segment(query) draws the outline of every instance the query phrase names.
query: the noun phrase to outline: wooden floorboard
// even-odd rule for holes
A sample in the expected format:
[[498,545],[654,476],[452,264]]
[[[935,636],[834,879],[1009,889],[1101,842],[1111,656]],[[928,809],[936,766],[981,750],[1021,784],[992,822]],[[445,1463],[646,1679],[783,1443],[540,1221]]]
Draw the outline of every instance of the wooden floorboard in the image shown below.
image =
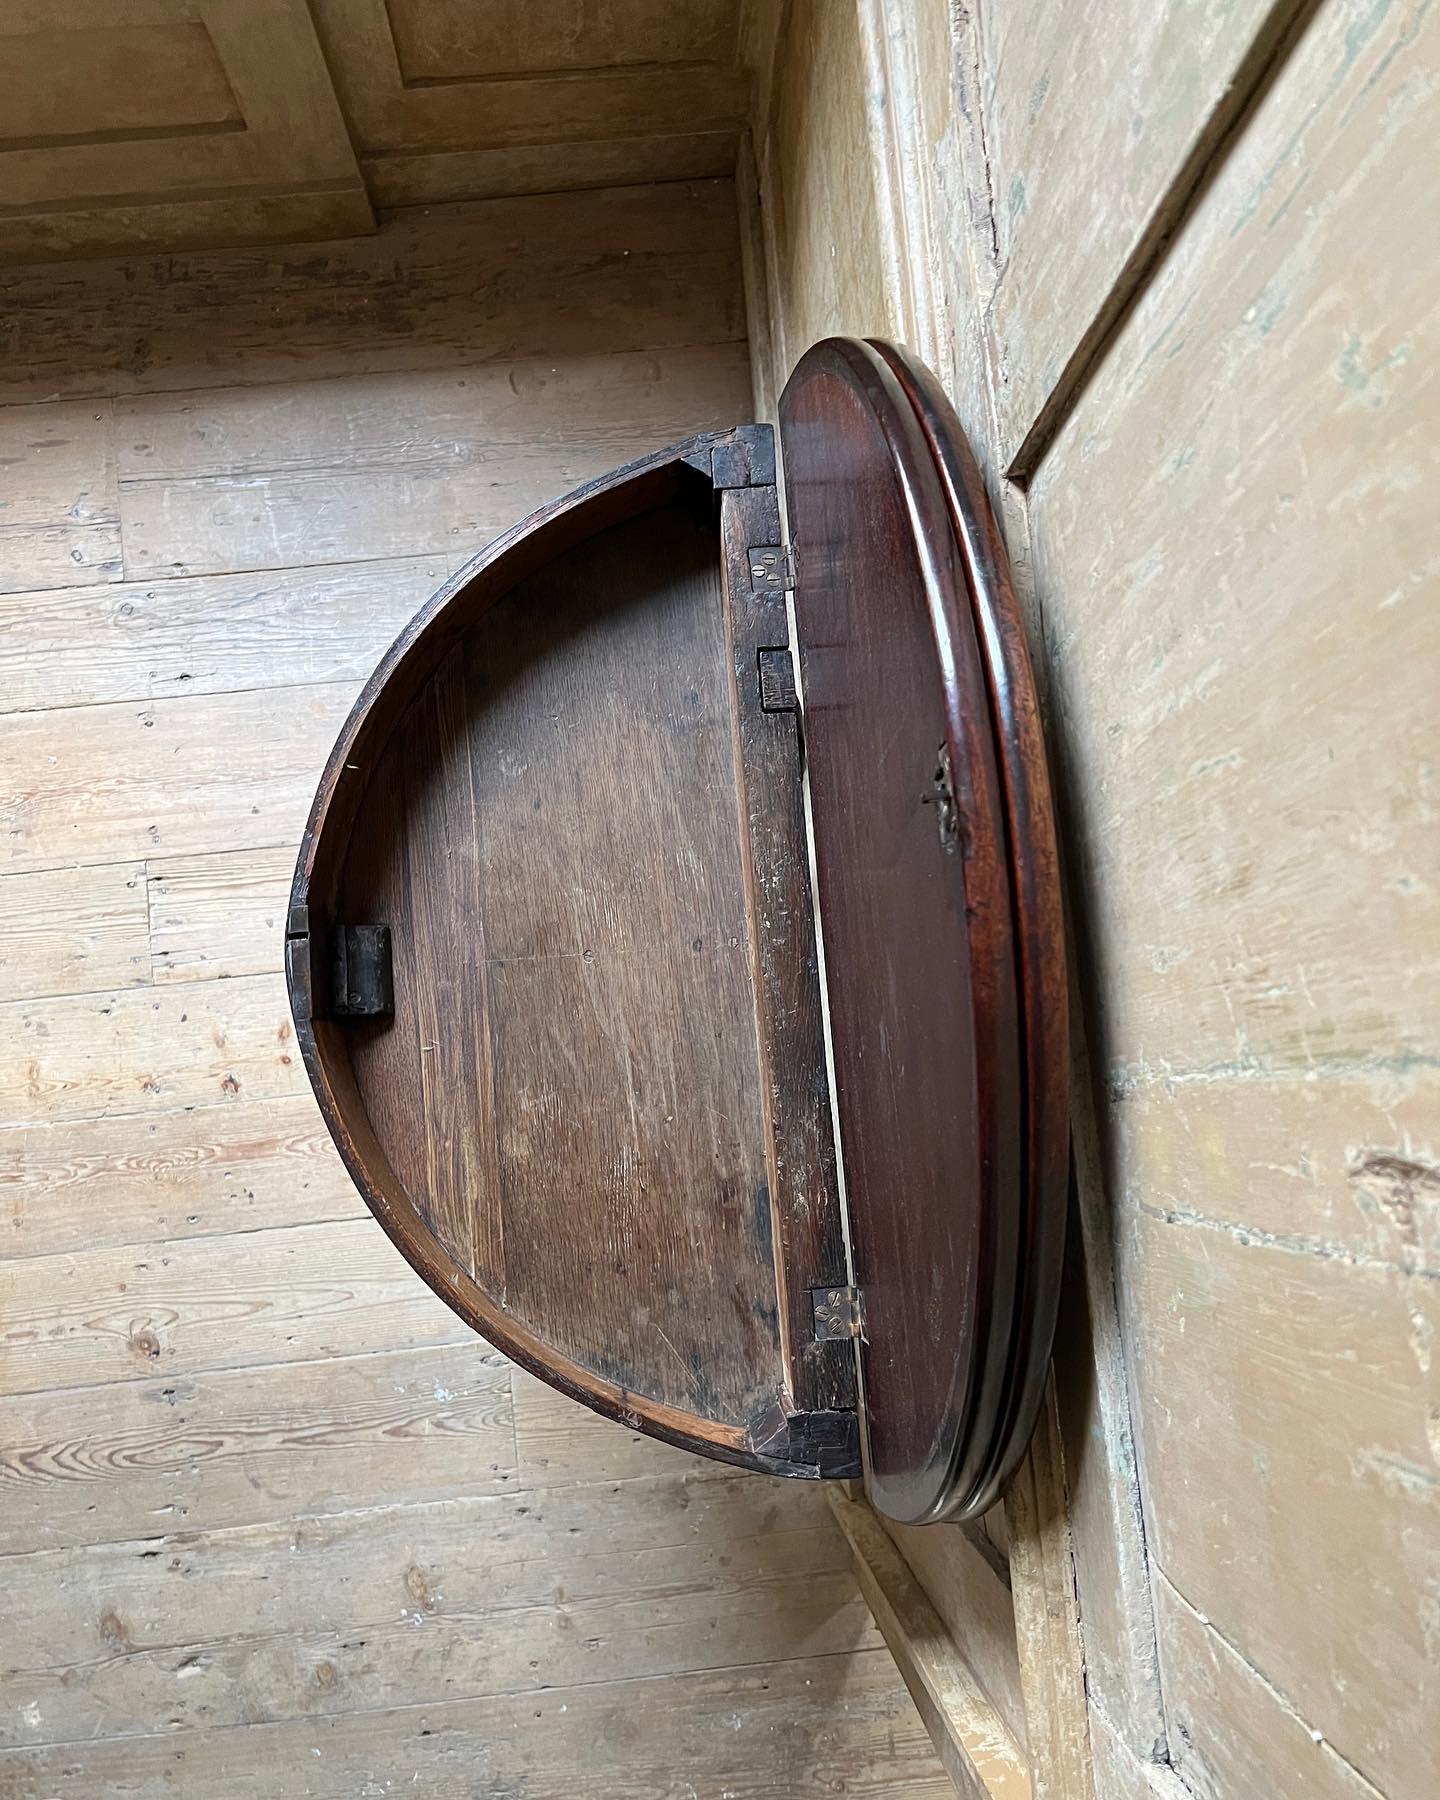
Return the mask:
[[0,409],[0,466],[6,473],[0,504],[0,590],[68,586],[115,580],[121,572],[121,541],[111,402],[105,400],[51,405],[42,410]]
[[135,861],[100,866],[42,870],[0,881],[0,992],[13,999],[29,999],[143,984],[151,978],[150,927],[144,865]]
[[308,1090],[266,1100],[194,1105],[141,1117],[132,1112],[110,1117],[49,1120],[0,1127],[0,1242],[8,1259],[237,1232],[361,1216],[366,1210],[335,1152]]
[[135,580],[0,595],[0,712],[27,711],[344,681],[360,685],[395,634],[463,558],[458,549],[451,554],[266,570],[198,579]]
[[279,969],[285,897],[304,816],[335,731],[386,643],[449,573],[527,507],[602,469],[690,432],[751,417],[731,188],[699,183],[398,211],[367,240],[0,273],[8,352],[0,397],[0,934],[0,1795],[272,1800],[289,1794],[778,1799],[843,1792],[933,1800],[951,1791],[863,1603],[818,1488],[739,1475],[598,1419],[509,1365],[422,1286],[363,1207],[325,1132],[298,1061]]
[[[508,1364],[474,1337],[438,1346],[202,1373],[0,1398],[0,1455],[6,1506],[0,1520],[0,1554],[118,1542],[383,1506],[519,1489]],[[13,1656],[20,1648],[7,1633],[6,1650]],[[234,1244],[235,1260],[243,1261],[244,1241]]]
[[579,355],[743,341],[745,334],[734,195],[729,182],[706,181],[395,210],[382,217],[377,234],[358,240],[15,268],[0,275],[0,315],[6,320],[7,356],[0,370],[0,401],[53,403],[56,399],[194,390],[380,372],[466,368],[492,361],[545,357],[557,365]]
[[905,1796],[907,1800],[954,1800],[954,1793],[887,1652],[846,1649],[836,1654],[742,1668],[440,1702],[227,1729],[191,1730],[0,1754],[0,1791],[16,1800],[49,1800],[63,1793],[83,1793],[90,1800],[132,1800],[136,1793],[196,1800],[275,1800],[278,1794],[306,1795],[312,1800],[356,1800],[356,1796],[422,1793],[430,1800],[574,1800],[580,1795],[632,1800],[674,1795],[683,1800],[817,1800],[840,1793]]
[[634,1484],[617,1507],[614,1486],[398,1506],[13,1558],[4,1567],[10,1625],[26,1648],[9,1682],[0,1743],[44,1744],[193,1726],[208,1728],[385,1709],[400,1689],[410,1704],[627,1679],[871,1648],[879,1641],[833,1534],[823,1529],[823,1495],[780,1508],[755,1483],[670,1477]]
[[710,348],[576,358],[566,363],[524,361],[468,370],[393,374],[149,397],[122,402],[117,422],[125,574],[131,580],[347,560],[413,557],[450,544],[460,559],[548,499],[668,441],[674,434],[673,392],[684,381],[696,431],[733,423],[733,400],[748,370],[743,343]]

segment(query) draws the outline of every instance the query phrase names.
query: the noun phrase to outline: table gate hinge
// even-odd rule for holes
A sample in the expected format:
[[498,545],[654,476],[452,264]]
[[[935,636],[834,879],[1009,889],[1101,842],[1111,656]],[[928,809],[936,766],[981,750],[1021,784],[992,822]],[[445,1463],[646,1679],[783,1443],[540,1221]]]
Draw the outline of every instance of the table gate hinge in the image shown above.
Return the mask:
[[762,710],[769,712],[794,711],[797,706],[797,692],[793,660],[788,646],[759,647],[757,655],[759,692]]
[[336,925],[331,938],[331,1012],[337,1017],[373,1017],[393,1014],[394,1008],[391,928],[385,924]]
[[796,587],[796,561],[793,545],[787,544],[749,547],[747,551],[752,593],[783,593]]
[[862,1337],[864,1329],[862,1291],[849,1285],[811,1289],[815,1339],[821,1342]]
[[773,486],[776,480],[776,463],[774,429],[767,423],[736,427],[710,449],[710,473],[713,485],[717,490],[752,487]]
[[858,1416],[853,1409],[818,1410],[782,1414],[776,1407],[773,1417],[767,1417],[756,1435],[756,1449],[763,1458],[782,1465],[778,1472],[822,1479],[855,1479],[862,1475]]

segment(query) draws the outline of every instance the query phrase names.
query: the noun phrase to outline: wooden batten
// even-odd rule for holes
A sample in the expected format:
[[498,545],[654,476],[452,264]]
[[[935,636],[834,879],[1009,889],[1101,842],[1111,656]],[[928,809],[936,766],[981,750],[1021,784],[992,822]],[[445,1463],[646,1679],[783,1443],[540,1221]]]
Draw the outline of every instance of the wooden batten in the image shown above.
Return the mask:
[[968,1662],[958,1654],[948,1630],[873,1510],[862,1498],[848,1497],[838,1487],[829,1493],[831,1510],[849,1542],[860,1587],[958,1792],[968,1800],[1032,1800],[1034,1792],[1026,1759]]

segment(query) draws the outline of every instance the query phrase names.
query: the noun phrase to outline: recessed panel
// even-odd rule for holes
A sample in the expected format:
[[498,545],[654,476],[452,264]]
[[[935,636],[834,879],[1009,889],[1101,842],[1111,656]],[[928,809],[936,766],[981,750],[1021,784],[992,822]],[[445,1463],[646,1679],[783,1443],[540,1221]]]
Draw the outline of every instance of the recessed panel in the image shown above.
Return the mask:
[[407,83],[491,79],[640,64],[731,60],[735,48],[738,8],[736,0],[625,0],[493,0],[389,0],[387,11],[402,76]]
[[177,20],[173,23],[39,31],[0,38],[0,147],[31,148],[144,137],[244,129],[244,120],[208,31],[202,23]]

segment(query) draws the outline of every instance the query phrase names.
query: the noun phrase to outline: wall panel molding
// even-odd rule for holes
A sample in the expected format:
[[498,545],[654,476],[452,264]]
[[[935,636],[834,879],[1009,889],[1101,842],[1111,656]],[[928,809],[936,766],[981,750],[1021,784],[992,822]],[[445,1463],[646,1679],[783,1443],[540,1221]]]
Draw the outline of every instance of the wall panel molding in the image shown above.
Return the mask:
[[0,42],[0,251],[16,261],[89,254],[148,244],[168,247],[269,237],[353,235],[373,228],[373,213],[304,0],[56,0],[45,8],[19,0],[6,11]]
[[579,6],[559,0],[497,0],[483,8],[452,0],[311,0],[327,57],[366,177],[379,204],[399,204],[663,179],[690,179],[731,172],[749,93],[737,50],[739,0],[590,0]]
[[119,251],[351,236],[375,229],[372,209],[729,176],[747,113],[750,80],[739,53],[740,0],[537,0],[185,0],[10,0],[0,17],[0,252],[11,264]]

